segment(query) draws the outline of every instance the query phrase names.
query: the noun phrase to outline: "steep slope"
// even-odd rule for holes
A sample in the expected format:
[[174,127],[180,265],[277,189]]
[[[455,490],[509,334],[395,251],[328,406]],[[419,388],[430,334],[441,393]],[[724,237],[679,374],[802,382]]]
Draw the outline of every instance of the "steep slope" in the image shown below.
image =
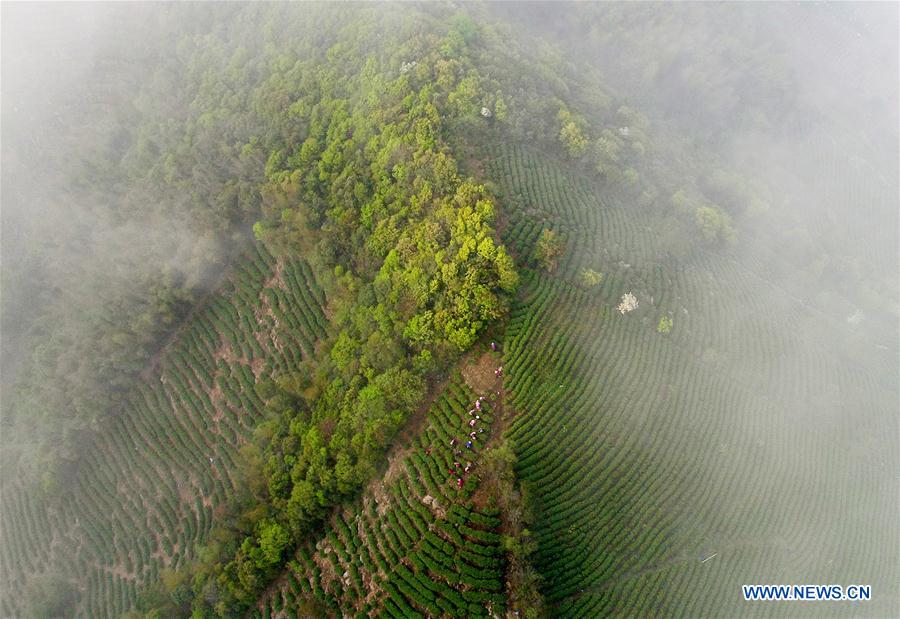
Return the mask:
[[[899,462],[891,447],[890,421],[896,381],[879,355],[871,355],[872,340],[773,283],[764,252],[757,261],[737,261],[726,253],[700,249],[687,259],[675,260],[658,241],[663,223],[651,211],[626,209],[620,197],[556,158],[494,132],[472,163],[498,184],[504,240],[523,266],[530,264],[542,229],[555,229],[564,240],[564,253],[553,273],[528,266],[508,323],[502,350],[504,409],[513,424],[502,433],[514,447],[518,480],[531,499],[537,548],[533,558],[550,616],[810,614],[885,616],[895,611],[896,540],[891,539],[894,500],[884,479]],[[330,520],[324,533],[300,551],[278,586],[259,603],[261,616],[288,616],[299,608],[339,614],[452,616],[462,609],[436,603],[454,578],[421,563],[417,537],[440,528],[441,518],[397,517],[392,508],[425,513],[420,504],[424,492],[459,504],[442,463],[423,467],[425,447],[440,444],[430,427],[413,440],[407,475],[386,474],[381,497],[370,489],[359,504],[347,506]],[[740,585],[773,582],[870,583],[878,597],[867,603],[752,605],[741,600]],[[623,314],[615,309],[626,292],[637,295],[638,308]],[[603,273],[602,283],[593,286],[582,277],[586,268]],[[662,317],[671,318],[670,331],[660,327]],[[383,530],[404,531],[399,541]],[[392,588],[398,576],[406,588]]]
[[325,298],[308,265],[299,260],[277,261],[261,247],[254,247],[240,262],[220,289],[211,294],[130,394],[125,405],[95,438],[91,449],[56,503],[47,504],[40,496],[4,477],[2,528],[3,588],[2,615],[22,616],[26,582],[48,576],[74,580],[78,600],[69,610],[72,615],[88,617],[118,616],[133,606],[142,587],[156,580],[164,568],[176,568],[193,558],[198,545],[207,543],[216,510],[247,483],[236,464],[239,452],[264,414],[264,404],[252,387],[258,379],[293,366],[313,354],[315,343],[326,334]]
[[[497,530],[501,524],[496,507],[472,504],[487,473],[484,455],[498,437],[500,394],[494,391],[475,392],[456,371],[416,426],[406,428],[409,443],[397,446],[389,456],[385,474],[371,484],[360,500],[337,511],[329,520],[325,530],[301,546],[282,577],[264,597],[256,614],[265,617],[289,617],[304,609],[315,614],[329,612],[362,616],[444,616],[473,617],[505,613],[506,597],[503,591],[504,553]],[[495,359],[487,359],[480,371],[492,374]],[[477,432],[471,448],[466,447],[469,432]],[[480,382],[499,389],[499,379]]]
[[[842,345],[851,328],[818,313],[755,269],[705,250],[681,263],[657,251],[654,218],[631,211],[553,159],[524,147],[503,144],[486,154],[509,214],[506,242],[528,256],[542,227],[556,229],[566,240],[566,255],[555,274],[529,272],[509,326],[505,346],[506,387],[519,414],[509,433],[518,455],[518,474],[535,499],[538,550],[534,561],[544,577],[544,593],[556,616],[598,616],[610,614],[839,614],[890,615],[896,611],[897,542],[893,523],[895,503],[884,481],[898,463],[890,432],[896,380],[876,356],[851,357]],[[750,606],[741,599],[740,585],[761,582],[870,583],[878,593],[874,602],[802,606]],[[584,267],[605,273],[603,285],[587,288],[578,277]],[[629,313],[619,313],[615,307],[626,292],[634,292],[640,305]],[[672,317],[671,333],[658,332],[660,317]]]
[[[746,247],[782,222],[767,218],[743,237],[742,220],[698,190],[712,174],[677,148],[656,150],[648,119],[596,86],[563,57],[518,55],[501,30],[446,7],[309,10],[272,5],[224,14],[212,33],[183,40],[178,52],[193,61],[173,73],[201,84],[183,93],[191,133],[166,155],[141,142],[135,161],[148,161],[171,193],[216,194],[216,217],[260,216],[252,231],[260,241],[188,321],[94,437],[81,465],[49,501],[4,475],[2,533],[3,615],[23,614],[23,592],[60,577],[76,589],[69,604],[79,616],[324,616],[434,616],[541,615],[545,598],[550,616],[897,613],[896,443],[891,422],[897,395],[896,351],[880,342],[879,327],[890,322],[894,287],[867,300],[876,323],[861,330],[842,318],[853,302],[832,288],[810,300],[821,281],[805,274],[789,287],[778,243]],[[740,600],[741,583],[871,583],[876,599],[864,605],[751,605]],[[841,227],[814,228],[794,217],[801,254]],[[844,196],[860,193],[888,212],[887,184],[869,186],[861,174]],[[860,250],[860,270],[890,254],[887,242]],[[497,335],[506,329],[499,355],[486,352],[485,330]],[[459,357],[474,345],[478,362],[457,372]],[[193,152],[221,154],[197,165]],[[870,226],[859,225],[850,234],[864,240]],[[559,238],[558,257],[545,252]]]
[[[465,77],[468,24],[417,12],[401,17],[398,9],[248,7],[211,14],[219,20],[199,33],[181,33],[178,56],[155,76],[182,84],[183,116],[168,124],[167,101],[138,100],[143,123],[126,158],[164,190],[166,210],[214,197],[216,215],[234,225],[249,212],[260,217],[253,234],[281,258],[278,267],[264,250],[237,270],[237,280],[198,315],[190,317],[157,371],[151,367],[129,393],[125,409],[47,404],[34,387],[42,365],[37,363],[28,388],[53,420],[97,420],[84,436],[91,449],[75,460],[79,469],[44,492],[4,477],[4,503],[14,515],[4,519],[4,577],[18,586],[4,589],[4,612],[21,614],[26,596],[40,607],[42,598],[58,598],[58,606],[90,616],[118,615],[134,606],[134,612],[240,614],[257,598],[294,548],[338,502],[358,494],[405,419],[418,406],[428,387],[506,308],[518,275],[493,230],[494,207],[487,189],[460,175],[442,135],[443,118],[479,119],[473,75]],[[328,284],[330,321],[325,321],[317,280]],[[100,329],[104,337],[117,334],[113,321]],[[80,386],[79,373],[67,372],[67,381]]]

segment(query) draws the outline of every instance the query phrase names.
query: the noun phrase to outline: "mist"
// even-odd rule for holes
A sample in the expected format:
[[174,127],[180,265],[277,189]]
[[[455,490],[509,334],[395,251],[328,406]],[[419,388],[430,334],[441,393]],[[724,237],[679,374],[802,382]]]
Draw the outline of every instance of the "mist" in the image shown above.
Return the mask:
[[[172,59],[166,47],[166,30],[170,11],[164,7],[76,4],[57,7],[41,4],[12,4],[5,7],[3,105],[3,275],[5,282],[3,322],[3,384],[7,392],[31,356],[32,336],[57,338],[68,354],[90,365],[100,350],[77,350],[87,342],[97,345],[105,325],[115,324],[121,338],[130,338],[133,348],[125,357],[108,360],[121,366],[98,382],[97,390],[126,379],[140,369],[191,303],[215,283],[234,245],[241,246],[249,225],[211,222],[209,216],[186,212],[184,195],[162,192],[134,174],[152,161],[130,161],[126,152],[135,139],[142,101],[134,96],[140,84],[140,69],[151,75]],[[98,368],[85,368],[73,383],[89,381]],[[59,380],[66,381],[74,363],[61,362]],[[6,406],[5,421],[14,419],[13,407]]]
[[[892,616],[898,613],[900,413],[900,7],[893,3],[796,4],[518,3],[343,5],[4,4],[2,8],[2,182],[0,198],[0,402],[3,601],[0,616],[208,616],[386,613],[391,604],[433,617],[443,588],[458,586],[408,534],[371,543],[380,528],[407,499],[433,534],[456,507],[499,524],[477,539],[504,536],[503,562],[475,559],[481,584],[493,568],[498,584],[465,601],[494,616],[727,615]],[[483,383],[498,420],[467,468],[435,447],[460,390],[477,397]],[[741,584],[871,584],[872,601],[763,604],[741,600]],[[493,256],[450,283],[448,257]],[[478,252],[454,246],[463,233],[478,235]],[[374,549],[360,563],[339,544]],[[480,383],[468,377],[491,364],[498,369]],[[447,212],[473,218],[446,225]]]
[[[880,583],[884,607],[846,609],[847,615],[896,613],[897,525],[892,515],[897,512],[898,310],[898,11],[895,5],[602,5],[587,20],[571,6],[537,4],[525,8],[496,4],[495,11],[523,25],[530,38],[554,41],[576,76],[617,89],[614,93],[649,116],[656,147],[669,148],[673,158],[696,157],[683,168],[697,174],[695,188],[730,211],[737,229],[738,243],[715,258],[725,279],[677,300],[676,323],[707,302],[715,310],[703,316],[721,324],[694,325],[691,337],[705,339],[702,355],[709,377],[694,380],[720,393],[715,376],[723,368],[735,368],[733,388],[746,400],[738,409],[757,418],[748,421],[727,408],[701,416],[709,436],[681,459],[706,461],[701,468],[668,462],[697,478],[677,485],[683,492],[723,475],[744,471],[722,492],[708,491],[700,506],[682,505],[668,515],[684,549],[694,545],[689,530],[699,530],[701,563],[710,575],[695,574],[694,587],[727,579],[730,587],[756,581],[796,582],[815,574],[832,583],[864,576]],[[665,421],[670,412],[661,402],[659,415],[612,422],[620,434],[660,432],[669,439],[649,440],[646,450],[661,451],[680,434],[676,421]],[[748,193],[730,195],[703,167],[741,176]],[[676,591],[660,608],[685,610]],[[752,59],[762,49],[778,60],[767,66]],[[739,275],[750,281],[733,280],[741,295],[717,285]],[[850,529],[860,533],[849,546],[837,540]],[[743,547],[764,552],[753,559],[739,557]],[[599,592],[620,585],[617,578],[602,582]],[[683,555],[674,560],[686,569],[693,559]],[[735,605],[729,612],[755,612]]]

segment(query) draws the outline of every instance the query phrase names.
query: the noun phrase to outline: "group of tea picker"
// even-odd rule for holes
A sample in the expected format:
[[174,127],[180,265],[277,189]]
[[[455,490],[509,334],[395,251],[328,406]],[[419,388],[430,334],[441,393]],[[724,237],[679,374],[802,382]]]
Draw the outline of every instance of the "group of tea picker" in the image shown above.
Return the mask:
[[[475,401],[472,408],[467,412],[470,418],[467,423],[470,430],[464,445],[467,450],[473,450],[475,442],[480,434],[485,433],[485,428],[479,425],[482,421],[481,415],[483,403],[485,400],[485,396],[479,396]],[[461,489],[464,483],[464,476],[470,473],[474,465],[468,460],[464,468],[459,460],[454,460],[452,468],[448,469],[450,474],[456,477],[457,487]],[[457,447],[459,440],[455,437],[449,441],[449,445],[453,452],[454,459],[460,457],[464,451]],[[495,377],[501,377],[503,369],[501,365],[494,372]],[[497,351],[497,344],[492,341],[490,345],[492,351]],[[431,451],[430,446],[426,451],[426,455],[430,455]]]

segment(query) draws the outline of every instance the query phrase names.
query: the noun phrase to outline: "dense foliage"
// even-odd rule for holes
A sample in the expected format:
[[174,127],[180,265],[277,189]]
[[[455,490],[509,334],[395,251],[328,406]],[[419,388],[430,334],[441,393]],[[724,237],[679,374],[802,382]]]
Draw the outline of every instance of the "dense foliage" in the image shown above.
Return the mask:
[[[476,32],[470,21],[458,17],[445,35],[428,33],[390,46],[379,55],[344,40],[326,52],[329,64],[281,60],[259,87],[266,102],[281,94],[287,130],[273,145],[265,167],[267,182],[260,190],[263,217],[253,228],[257,236],[279,254],[306,248],[317,267],[332,278],[334,336],[318,360],[256,387],[275,417],[259,429],[259,459],[267,481],[265,489],[248,499],[237,536],[227,536],[212,554],[213,562],[197,564],[194,580],[198,609],[205,606],[220,614],[232,614],[249,605],[281,566],[287,550],[297,543],[335,502],[350,496],[371,476],[391,437],[423,398],[429,378],[471,345],[489,322],[505,314],[507,296],[518,282],[512,260],[495,240],[491,226],[496,213],[492,198],[483,186],[462,177],[442,135],[442,116],[476,124],[488,122],[476,114],[480,100],[477,73],[466,66],[465,41]],[[346,27],[365,28],[362,18]],[[362,46],[364,37],[352,38]]]
[[[729,125],[771,134],[787,123],[802,135],[805,101],[771,107],[772,96],[795,87],[796,80],[742,13],[712,12],[711,54],[681,55],[698,10],[690,7],[644,20],[658,8],[589,7],[553,18],[534,5],[514,20],[494,6],[183,5],[161,13],[106,50],[110,84],[96,85],[60,124],[73,126],[50,161],[66,178],[46,187],[41,198],[54,203],[26,222],[40,245],[20,240],[4,251],[3,278],[22,292],[3,301],[3,328],[23,324],[17,347],[34,352],[18,372],[13,407],[4,407],[3,467],[26,474],[4,485],[4,565],[26,601],[4,597],[2,613],[53,612],[75,603],[84,614],[237,616],[257,605],[277,613],[286,600],[310,616],[345,610],[399,616],[479,616],[512,607],[536,616],[547,602],[553,613],[660,612],[650,581],[676,550],[692,553],[708,542],[677,528],[672,487],[699,501],[700,457],[673,460],[670,446],[717,459],[693,424],[727,441],[719,424],[726,385],[756,404],[733,422],[750,433],[776,409],[740,389],[766,386],[782,367],[737,363],[716,325],[733,304],[749,309],[726,316],[741,352],[779,359],[814,391],[819,368],[862,399],[878,391],[856,373],[844,374],[763,323],[810,310],[804,301],[765,279],[788,251],[811,275],[796,282],[830,315],[844,311],[848,299],[818,284],[865,270],[854,250],[832,260],[799,218],[781,226],[792,204],[730,157],[718,137]],[[430,441],[446,443],[472,395],[455,383],[439,398],[389,494],[394,510],[375,506],[362,486],[377,474],[399,430],[486,330],[505,319],[514,306],[504,349],[508,393],[522,416],[511,426],[514,440],[491,449],[480,472],[459,485],[444,478],[450,455],[431,451]],[[875,316],[894,316],[895,285],[874,268],[858,295]],[[733,265],[748,230],[766,225],[779,251],[753,253],[751,272]],[[555,50],[526,35],[545,26],[580,33]],[[674,417],[692,410],[686,437],[648,421],[659,409]],[[503,513],[467,504],[476,490],[496,496]],[[646,26],[666,43],[653,50],[632,38]],[[739,81],[716,58],[735,56],[748,80]],[[108,120],[101,130],[74,120],[84,110]],[[619,297],[633,294],[628,317],[613,312]],[[703,521],[722,536],[729,514]],[[782,384],[785,409],[803,398]],[[535,496],[539,519],[528,513],[527,495]],[[846,336],[824,319],[813,327]],[[580,60],[600,55],[602,71]],[[59,552],[60,535],[78,542]],[[871,358],[860,345],[847,358]],[[772,512],[792,506],[775,497]],[[12,183],[14,193],[38,181]]]
[[[85,96],[78,111],[100,99],[115,113],[76,164],[62,165],[58,188],[95,205],[77,214],[100,225],[88,235],[48,228],[61,247],[86,239],[97,251],[69,261],[62,250],[3,267],[14,276],[39,260],[83,271],[82,286],[73,286],[74,274],[59,273],[51,280],[64,288],[65,299],[41,304],[30,335],[37,351],[19,375],[15,411],[5,410],[3,423],[25,439],[18,447],[4,441],[4,462],[39,472],[47,499],[63,495],[77,478],[96,475],[94,463],[79,473],[77,458],[92,445],[102,445],[130,414],[128,404],[139,372],[154,374],[155,353],[236,251],[247,246],[249,219],[263,215],[252,231],[286,261],[299,252],[308,256],[328,293],[335,337],[317,351],[317,363],[299,364],[300,349],[277,335],[275,342],[295,359],[293,367],[253,367],[255,387],[240,372],[241,390],[224,395],[266,399],[272,420],[259,430],[258,454],[246,450],[248,476],[266,481],[252,484],[231,498],[235,507],[203,556],[216,563],[222,592],[200,600],[231,612],[250,601],[277,569],[288,547],[338,499],[350,495],[370,476],[393,433],[421,400],[430,379],[471,344],[488,323],[503,314],[517,278],[511,260],[493,236],[494,202],[485,187],[461,175],[444,139],[443,118],[476,126],[490,122],[478,113],[483,103],[496,104],[498,120],[503,108],[496,92],[484,92],[466,50],[478,31],[466,18],[453,19],[444,7],[402,18],[399,11],[328,8],[253,7],[233,8],[184,7],[147,21],[142,35],[115,41],[104,54],[121,57],[96,95]],[[296,328],[295,316],[283,309],[277,286],[265,292],[274,324]],[[33,501],[27,476],[21,490]],[[112,261],[118,273],[102,272]],[[20,458],[33,453],[40,463]]]
[[[485,617],[505,612],[507,597],[502,589],[505,539],[496,532],[501,523],[497,508],[475,506],[473,499],[495,474],[489,461],[494,450],[486,447],[498,414],[496,397],[488,397],[481,406],[480,427],[486,429],[475,447],[466,450],[467,471],[458,468],[449,441],[460,436],[472,418],[466,413],[476,395],[455,372],[425,413],[422,432],[410,437],[406,449],[395,452],[392,472],[378,482],[379,493],[370,486],[358,501],[347,502],[329,517],[323,530],[304,538],[279,580],[263,594],[253,616],[291,614],[305,604],[316,604],[319,616],[328,613],[373,616],[416,616]],[[465,479],[461,486],[450,469],[456,468]]]
[[[3,466],[17,468],[26,480],[42,477],[50,500],[54,488],[71,477],[95,433],[123,403],[138,374],[152,364],[168,335],[221,277],[227,263],[248,244],[247,218],[258,206],[254,191],[263,178],[261,152],[244,146],[254,129],[232,100],[229,115],[219,112],[220,123],[198,122],[223,97],[199,82],[200,67],[209,70],[212,57],[196,57],[186,49],[172,56],[177,40],[203,29],[210,9],[196,6],[173,12],[108,7],[94,9],[107,28],[103,35],[70,51],[84,63],[86,56],[98,59],[84,81],[53,97],[53,88],[39,94],[52,122],[19,121],[15,114],[4,127],[4,226],[17,232],[4,237],[3,272],[4,389],[11,395],[3,403]],[[27,106],[19,101],[18,114],[27,114]],[[22,92],[11,89],[11,101]]]

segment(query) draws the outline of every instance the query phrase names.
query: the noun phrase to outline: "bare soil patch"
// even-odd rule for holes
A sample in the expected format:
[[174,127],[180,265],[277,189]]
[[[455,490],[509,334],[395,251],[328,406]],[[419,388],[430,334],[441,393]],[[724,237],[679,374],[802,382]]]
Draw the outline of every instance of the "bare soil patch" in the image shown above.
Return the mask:
[[[277,260],[275,264],[275,268],[272,276],[264,282],[263,287],[264,288],[278,287],[286,291],[286,288],[282,276],[284,266],[282,260]],[[261,299],[266,297],[260,292]]]
[[495,397],[502,385],[502,380],[493,373],[500,366],[501,360],[500,354],[489,350],[478,357],[470,357],[463,365],[461,372],[466,383],[476,394]]
[[[489,350],[476,357],[471,357],[463,366],[461,371],[467,385],[479,395],[484,395],[490,408],[492,419],[489,438],[485,444],[483,453],[498,444],[515,416],[515,412],[505,406],[505,392],[502,378],[493,374],[502,362],[500,353]],[[479,470],[480,483],[470,500],[476,509],[484,509],[496,495],[496,484],[482,477],[483,473]]]

